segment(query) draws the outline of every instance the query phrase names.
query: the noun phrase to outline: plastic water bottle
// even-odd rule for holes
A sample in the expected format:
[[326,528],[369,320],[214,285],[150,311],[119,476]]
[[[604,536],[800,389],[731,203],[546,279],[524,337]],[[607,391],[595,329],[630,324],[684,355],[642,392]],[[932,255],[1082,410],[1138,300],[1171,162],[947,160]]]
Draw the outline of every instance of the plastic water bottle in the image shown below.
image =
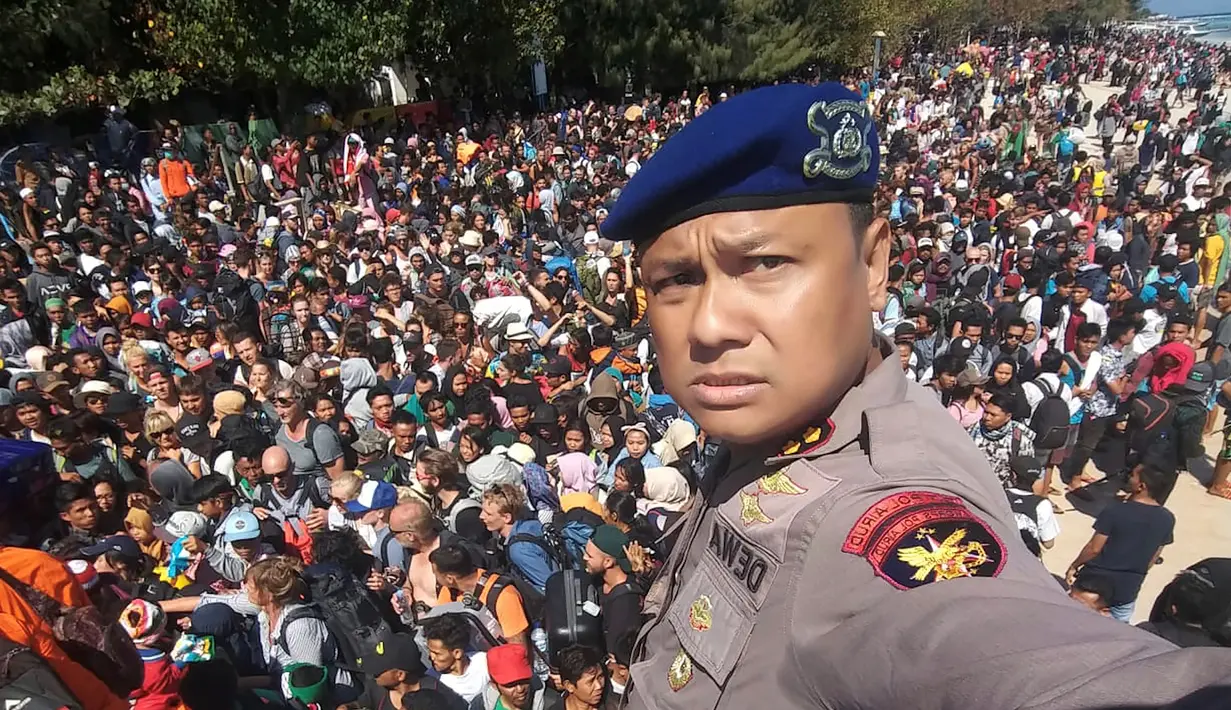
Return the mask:
[[542,680],[546,680],[549,674],[550,670],[546,662],[548,651],[547,632],[540,627],[536,626],[531,633],[531,640],[535,648],[538,652],[534,653],[533,662],[533,669],[535,674]]

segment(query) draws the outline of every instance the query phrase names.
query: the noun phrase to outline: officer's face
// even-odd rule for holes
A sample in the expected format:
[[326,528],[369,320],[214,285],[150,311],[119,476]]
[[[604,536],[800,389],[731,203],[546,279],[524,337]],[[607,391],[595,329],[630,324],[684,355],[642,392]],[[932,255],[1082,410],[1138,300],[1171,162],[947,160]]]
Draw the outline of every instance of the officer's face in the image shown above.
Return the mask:
[[886,222],[878,218],[865,233],[853,236],[848,207],[839,203],[703,216],[668,230],[646,248],[642,263],[652,325],[667,388],[708,434],[736,443],[756,443],[786,436],[840,399],[865,371],[871,337],[870,311],[882,309],[885,301],[890,231]]

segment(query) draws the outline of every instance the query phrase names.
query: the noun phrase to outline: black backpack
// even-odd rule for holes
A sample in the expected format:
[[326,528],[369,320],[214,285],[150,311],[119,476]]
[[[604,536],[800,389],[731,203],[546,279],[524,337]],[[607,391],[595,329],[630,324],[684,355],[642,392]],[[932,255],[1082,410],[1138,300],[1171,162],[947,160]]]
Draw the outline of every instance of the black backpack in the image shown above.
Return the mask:
[[[403,631],[403,624],[388,602],[383,602],[364,585],[344,570],[331,566],[319,565],[307,568],[303,576],[310,589],[309,603],[290,612],[286,624],[301,618],[315,618],[324,621],[334,639],[337,649],[337,658],[333,666],[362,674],[359,661],[363,656],[374,652],[378,644],[391,638],[393,634]],[[284,652],[289,653],[285,633],[279,642]]]
[[56,673],[44,660],[28,647],[22,646],[0,635],[0,701],[5,709],[16,708],[23,710],[81,710],[81,704],[62,682]]
[[1071,416],[1068,405],[1060,395],[1059,389],[1053,390],[1050,384],[1041,378],[1031,381],[1045,395],[1035,409],[1030,420],[1030,428],[1035,434],[1034,447],[1041,450],[1051,450],[1063,448],[1066,443]]
[[259,308],[251,293],[247,281],[237,273],[229,269],[224,269],[216,276],[213,302],[221,320],[236,323],[244,331],[254,334],[259,334]]

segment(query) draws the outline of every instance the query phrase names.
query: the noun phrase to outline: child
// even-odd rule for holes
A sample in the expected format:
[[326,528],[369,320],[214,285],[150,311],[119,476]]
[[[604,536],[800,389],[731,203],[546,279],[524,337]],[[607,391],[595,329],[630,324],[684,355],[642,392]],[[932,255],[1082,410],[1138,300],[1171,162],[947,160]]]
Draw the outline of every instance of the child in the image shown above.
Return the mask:
[[124,520],[125,527],[127,534],[137,542],[143,553],[155,561],[155,566],[161,566],[166,564],[169,550],[167,544],[155,536],[153,519],[148,511],[137,508],[130,508]]
[[133,710],[165,710],[179,705],[178,688],[184,670],[172,662],[167,650],[169,638],[166,634],[167,619],[163,611],[158,605],[139,599],[131,602],[122,612],[119,619],[121,625],[132,639],[144,663],[144,679],[141,687],[130,694],[129,698],[133,703]]

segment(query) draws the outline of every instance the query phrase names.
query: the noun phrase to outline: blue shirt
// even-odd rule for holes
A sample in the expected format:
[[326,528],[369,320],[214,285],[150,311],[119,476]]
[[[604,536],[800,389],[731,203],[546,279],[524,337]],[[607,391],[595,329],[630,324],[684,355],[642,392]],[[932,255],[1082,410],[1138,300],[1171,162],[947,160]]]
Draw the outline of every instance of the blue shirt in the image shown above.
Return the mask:
[[540,592],[544,591],[547,580],[552,574],[561,568],[542,546],[529,540],[514,540],[519,534],[541,539],[543,538],[543,526],[537,519],[518,520],[513,526],[506,543],[506,554],[511,567]]

